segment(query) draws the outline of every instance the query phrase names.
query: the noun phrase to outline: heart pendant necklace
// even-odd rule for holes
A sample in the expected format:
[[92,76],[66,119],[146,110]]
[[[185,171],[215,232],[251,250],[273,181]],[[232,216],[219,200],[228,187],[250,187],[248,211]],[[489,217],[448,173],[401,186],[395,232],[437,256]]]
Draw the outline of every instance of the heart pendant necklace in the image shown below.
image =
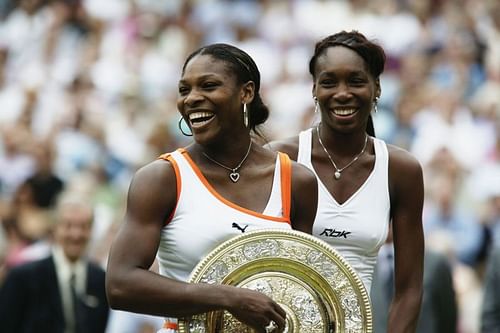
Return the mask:
[[238,171],[241,167],[247,158],[251,149],[252,143],[251,139],[246,153],[243,158],[236,167],[232,168],[229,167],[219,162],[212,158],[204,152],[201,153],[207,158],[207,159],[216,164],[230,171],[229,175],[229,179],[234,183],[238,182],[240,178],[240,174]]

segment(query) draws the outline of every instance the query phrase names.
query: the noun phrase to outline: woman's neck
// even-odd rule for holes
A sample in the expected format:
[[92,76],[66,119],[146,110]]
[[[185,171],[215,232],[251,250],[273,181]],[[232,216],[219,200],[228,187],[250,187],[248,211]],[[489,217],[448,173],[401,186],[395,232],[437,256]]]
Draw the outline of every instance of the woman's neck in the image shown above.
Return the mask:
[[358,131],[347,133],[343,133],[336,131],[332,130],[329,126],[319,123],[316,131],[313,131],[318,135],[319,135],[322,142],[326,149],[334,154],[339,157],[352,156],[360,152],[365,144],[366,138],[368,134],[364,131]]

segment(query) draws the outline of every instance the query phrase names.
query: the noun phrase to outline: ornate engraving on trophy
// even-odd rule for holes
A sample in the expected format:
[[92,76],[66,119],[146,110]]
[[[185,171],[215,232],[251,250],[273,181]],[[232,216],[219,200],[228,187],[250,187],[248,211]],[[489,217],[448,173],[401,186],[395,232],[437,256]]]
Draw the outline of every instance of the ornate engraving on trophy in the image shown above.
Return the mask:
[[[325,243],[309,235],[294,231],[270,230],[244,234],[226,242],[217,248],[202,261],[192,273],[191,282],[227,284],[262,292],[275,300],[287,312],[285,332],[294,333],[298,332],[325,333],[335,332],[360,333],[370,333],[372,329],[371,307],[364,285],[344,259]],[[227,310],[193,316],[188,319],[180,321],[180,333],[229,332],[250,333],[254,331],[237,320]]]

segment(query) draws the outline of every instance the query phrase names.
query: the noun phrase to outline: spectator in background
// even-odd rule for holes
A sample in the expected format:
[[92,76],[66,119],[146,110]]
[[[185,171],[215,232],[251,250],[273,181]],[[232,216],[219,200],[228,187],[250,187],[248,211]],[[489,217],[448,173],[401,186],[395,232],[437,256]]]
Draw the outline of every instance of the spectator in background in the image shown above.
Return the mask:
[[486,226],[490,229],[492,240],[493,245],[500,248],[500,193],[495,193],[497,194],[491,196],[488,200],[487,205],[486,212],[484,217]]
[[15,265],[43,257],[50,251],[50,242],[52,225],[51,218],[56,201],[63,188],[64,182],[52,172],[52,150],[50,145],[44,142],[36,143],[33,150],[33,154],[35,161],[35,169],[34,174],[27,179],[17,190],[15,193],[10,206],[10,217],[6,220],[6,224],[10,222],[11,231],[17,230],[17,233],[10,233],[10,238],[16,234],[22,237],[26,241],[13,252],[10,250],[9,257],[11,261],[9,266]]
[[19,225],[16,209],[13,205],[5,205],[1,210],[1,222],[2,232],[4,236],[5,244],[3,251],[2,257],[4,272],[6,272],[15,266],[25,261],[24,260],[22,253],[29,245],[31,241]]
[[52,252],[49,257],[13,268],[8,274],[0,290],[0,318],[2,318],[2,332],[11,333],[26,333],[30,332],[51,333],[75,333],[84,332],[103,333],[106,327],[109,310],[104,287],[104,271],[99,267],[86,259],[85,252],[91,232],[93,217],[93,209],[87,199],[65,192],[58,203],[54,232],[55,243]]
[[25,132],[17,132],[15,127],[1,129],[3,152],[0,156],[0,200],[2,199],[8,202],[11,201],[19,186],[25,182],[27,178],[33,174],[35,167],[35,162],[29,150],[30,142],[31,138],[27,136]]
[[29,177],[22,186],[24,186],[31,193],[35,205],[40,208],[47,209],[54,207],[54,205],[59,194],[64,188],[64,182],[54,173],[52,165],[53,164],[54,154],[53,150],[50,144],[43,142],[36,146],[34,153],[34,156],[36,165],[34,174]]
[[[453,269],[447,257],[437,251],[426,249],[424,257],[423,299],[416,330],[417,333],[455,333],[457,329],[458,317],[458,310],[453,281]],[[392,230],[390,230],[386,244],[383,245],[379,253],[372,286],[370,293],[372,302],[374,323],[374,333],[382,333],[387,332],[387,322],[390,303],[392,299],[394,273],[393,268],[394,251],[392,239]]]
[[500,333],[500,247],[497,247],[493,249],[488,260],[488,265],[485,277],[485,281],[481,314],[481,333]]
[[459,194],[459,178],[450,174],[440,173],[434,177],[432,184],[430,184],[431,190],[430,195],[434,199],[427,205],[424,223],[424,228],[426,237],[431,238],[439,236],[448,238],[452,246],[453,257],[456,257],[462,263],[473,267],[478,261],[479,255],[482,249],[485,245],[484,230],[477,217],[472,212],[472,211],[463,205],[459,205],[457,198]]

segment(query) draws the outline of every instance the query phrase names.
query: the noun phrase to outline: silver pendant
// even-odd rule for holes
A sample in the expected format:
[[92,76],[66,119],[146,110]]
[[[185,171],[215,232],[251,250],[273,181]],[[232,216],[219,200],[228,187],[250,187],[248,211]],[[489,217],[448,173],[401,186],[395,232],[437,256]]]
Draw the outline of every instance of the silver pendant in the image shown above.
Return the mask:
[[334,175],[336,180],[340,179],[341,175],[342,174],[338,171],[335,171]]
[[229,177],[233,183],[239,182],[238,181],[240,177],[240,174],[236,172],[233,172],[229,174]]

